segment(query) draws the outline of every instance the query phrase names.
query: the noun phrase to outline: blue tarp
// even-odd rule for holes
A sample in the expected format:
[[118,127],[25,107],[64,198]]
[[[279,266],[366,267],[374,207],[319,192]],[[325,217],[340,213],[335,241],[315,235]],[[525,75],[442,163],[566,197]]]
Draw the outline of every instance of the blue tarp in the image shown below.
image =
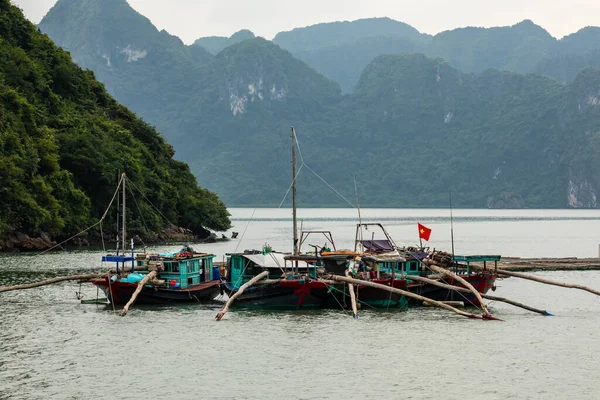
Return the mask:
[[126,262],[133,261],[134,259],[134,257],[130,256],[103,256],[102,258],[102,262]]

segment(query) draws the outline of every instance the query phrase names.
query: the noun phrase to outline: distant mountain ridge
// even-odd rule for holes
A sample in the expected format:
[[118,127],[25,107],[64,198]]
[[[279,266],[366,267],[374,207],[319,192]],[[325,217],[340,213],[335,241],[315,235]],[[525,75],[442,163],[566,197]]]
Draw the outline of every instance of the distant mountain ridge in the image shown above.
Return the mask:
[[[600,129],[598,70],[587,67],[592,53],[594,29],[583,31],[575,55],[583,58],[575,71],[567,59],[565,69],[572,77],[567,85],[548,77],[498,70],[509,68],[526,72],[544,65],[537,61],[561,57],[579,41],[578,35],[559,42],[529,20],[506,28],[465,28],[428,37],[405,24],[385,18],[359,21],[318,25],[281,34],[272,42],[259,38],[246,38],[213,54],[207,51],[206,62],[193,60],[193,51],[203,46],[174,44],[168,51],[182,52],[165,66],[160,63],[143,64],[148,57],[113,69],[109,77],[123,83],[120,88],[128,92],[114,95],[130,98],[143,88],[132,108],[162,130],[205,187],[218,193],[230,205],[278,205],[289,184],[289,125],[295,125],[303,146],[303,159],[348,198],[354,198],[353,176],[360,184],[361,206],[446,206],[448,189],[455,193],[457,207],[600,207],[596,199],[600,182],[586,166],[598,164],[596,137]],[[93,26],[95,39],[119,33],[118,27],[100,23],[107,16],[95,15],[85,26],[74,26],[62,23],[62,16],[45,17],[43,29],[51,33],[65,25],[70,31],[59,38],[74,36],[87,37]],[[301,175],[299,196],[304,206],[339,206],[348,204],[331,194],[318,178]],[[81,46],[71,51],[75,60],[95,56],[94,72],[106,69],[106,60],[97,57],[97,46]],[[130,73],[131,65],[154,69],[149,73]],[[443,50],[450,61],[434,56]],[[468,72],[461,71],[455,64],[461,64]],[[162,71],[163,78],[152,79]],[[153,108],[146,104],[150,96]]]
[[599,28],[588,27],[559,41],[529,19],[508,27],[485,28],[467,27],[442,32],[434,36],[419,33],[416,29],[406,24],[386,18],[376,18],[339,23],[324,23],[280,33],[274,38],[275,42],[331,79],[339,82],[345,92],[353,92],[364,67],[377,55],[407,52],[422,53],[430,57],[441,57],[460,70],[466,72],[481,72],[489,68],[493,68],[522,73],[538,73],[552,76],[562,81],[572,82],[576,74],[555,72],[551,67],[555,60],[573,54],[579,55],[580,59],[572,61],[581,69],[590,66],[600,67],[592,53],[600,49]]
[[201,47],[209,51],[211,54],[216,55],[225,48],[245,40],[252,39],[256,37],[251,31],[247,30],[242,30],[235,33],[230,37],[222,37],[214,36],[202,38],[196,40],[193,45]]

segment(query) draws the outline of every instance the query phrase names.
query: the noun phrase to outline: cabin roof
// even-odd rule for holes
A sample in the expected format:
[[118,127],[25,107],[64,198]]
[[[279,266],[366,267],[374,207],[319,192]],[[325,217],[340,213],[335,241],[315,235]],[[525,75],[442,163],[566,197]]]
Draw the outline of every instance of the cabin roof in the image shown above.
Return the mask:
[[391,252],[389,253],[385,253],[373,255],[363,256],[362,259],[366,261],[377,262],[406,262],[406,258],[400,255],[399,253],[395,252]]
[[[253,262],[257,265],[264,268],[285,269],[285,254],[272,252],[265,254],[239,254],[243,257]],[[294,261],[294,265],[297,262],[299,268],[308,268],[309,264],[304,261],[298,260],[298,261]]]
[[394,246],[393,245],[389,240],[384,239],[382,240],[362,240],[361,243],[367,250],[375,252],[385,251],[389,251],[394,250]]

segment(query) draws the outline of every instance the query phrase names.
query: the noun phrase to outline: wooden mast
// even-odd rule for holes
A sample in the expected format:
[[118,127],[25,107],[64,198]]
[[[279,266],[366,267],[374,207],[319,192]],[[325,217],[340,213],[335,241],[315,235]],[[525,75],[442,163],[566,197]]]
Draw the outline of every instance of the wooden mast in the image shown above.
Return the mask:
[[296,255],[298,254],[298,247],[297,226],[297,222],[296,189],[296,163],[295,140],[295,130],[293,126],[291,128],[292,150],[292,171],[293,175],[292,190],[293,212],[293,254]]
[[[122,185],[123,183],[122,205],[122,243],[123,255],[125,255],[127,243],[126,238],[126,174],[127,173],[123,172],[122,181],[123,179]],[[125,268],[125,263],[123,263],[123,268]]]

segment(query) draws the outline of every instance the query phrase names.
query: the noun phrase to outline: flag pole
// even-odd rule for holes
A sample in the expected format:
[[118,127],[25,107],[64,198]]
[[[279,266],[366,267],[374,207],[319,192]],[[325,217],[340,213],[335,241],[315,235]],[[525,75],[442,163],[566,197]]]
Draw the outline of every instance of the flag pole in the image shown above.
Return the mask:
[[454,258],[455,256],[454,242],[453,231],[453,222],[452,203],[452,199],[451,192],[449,189],[449,196],[450,212],[451,232],[451,237],[452,257],[452,262],[453,266],[455,262]]

